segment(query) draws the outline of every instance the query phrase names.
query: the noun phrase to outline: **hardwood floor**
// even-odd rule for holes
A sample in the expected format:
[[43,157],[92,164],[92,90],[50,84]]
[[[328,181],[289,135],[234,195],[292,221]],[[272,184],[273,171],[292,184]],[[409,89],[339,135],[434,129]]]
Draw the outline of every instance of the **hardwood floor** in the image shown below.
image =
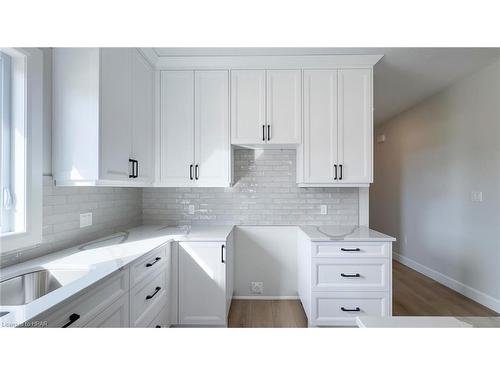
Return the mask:
[[498,316],[497,313],[441,284],[414,270],[398,262],[393,261],[393,316]]
[[[413,270],[397,262],[393,262],[393,316],[499,316],[499,314]],[[278,327],[307,327],[307,319],[299,300],[233,300],[229,316],[229,327],[253,328]]]
[[229,327],[252,328],[290,328],[294,327],[307,328],[307,319],[301,304],[299,300],[233,300],[231,306],[229,317]]

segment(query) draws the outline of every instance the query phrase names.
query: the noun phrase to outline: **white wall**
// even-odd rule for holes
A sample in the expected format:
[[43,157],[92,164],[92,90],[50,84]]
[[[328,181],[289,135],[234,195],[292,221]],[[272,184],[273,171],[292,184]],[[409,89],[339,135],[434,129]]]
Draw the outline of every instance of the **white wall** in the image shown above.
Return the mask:
[[297,227],[291,226],[238,226],[235,230],[235,288],[234,295],[238,297],[251,295],[249,284],[253,281],[261,281],[265,284],[263,296],[282,297],[297,297]]
[[[376,129],[376,135],[385,134],[388,140],[384,143],[375,144],[375,180],[370,192],[370,223],[373,228],[397,237],[398,241],[394,248],[404,262],[488,306],[500,312],[500,60],[493,64],[463,79],[444,91],[418,105]],[[471,203],[470,191],[483,191],[483,203]]]

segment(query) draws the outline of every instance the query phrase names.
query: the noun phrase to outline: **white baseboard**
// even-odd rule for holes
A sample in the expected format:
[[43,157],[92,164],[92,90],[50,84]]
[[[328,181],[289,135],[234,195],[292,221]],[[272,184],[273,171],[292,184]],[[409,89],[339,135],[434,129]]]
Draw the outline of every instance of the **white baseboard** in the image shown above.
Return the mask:
[[233,296],[233,299],[238,300],[298,300],[300,296],[271,296],[257,295],[254,295],[250,296]]
[[447,276],[400,254],[393,252],[393,259],[417,271],[455,291],[499,313],[500,313],[500,300],[497,299],[480,291]]

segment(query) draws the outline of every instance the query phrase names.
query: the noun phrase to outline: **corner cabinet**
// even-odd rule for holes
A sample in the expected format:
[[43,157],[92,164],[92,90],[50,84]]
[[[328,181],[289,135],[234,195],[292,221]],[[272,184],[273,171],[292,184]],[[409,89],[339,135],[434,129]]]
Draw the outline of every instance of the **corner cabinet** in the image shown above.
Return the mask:
[[153,105],[154,101],[153,68],[144,58],[138,50],[133,48],[56,48],[53,52],[53,173],[57,185],[74,185],[147,186],[153,182],[153,143],[154,119]]
[[301,143],[302,129],[302,70],[232,70],[231,75],[231,143],[235,145],[296,145]]
[[160,100],[161,104],[160,123],[160,181],[158,186],[188,187],[225,187],[230,186],[231,155],[229,137],[229,71],[161,71],[161,79]]
[[372,144],[373,140],[372,103],[372,69],[335,69],[333,70],[304,70],[304,137],[303,144],[297,149],[297,182],[299,186],[310,187],[319,186],[368,186],[372,181]]

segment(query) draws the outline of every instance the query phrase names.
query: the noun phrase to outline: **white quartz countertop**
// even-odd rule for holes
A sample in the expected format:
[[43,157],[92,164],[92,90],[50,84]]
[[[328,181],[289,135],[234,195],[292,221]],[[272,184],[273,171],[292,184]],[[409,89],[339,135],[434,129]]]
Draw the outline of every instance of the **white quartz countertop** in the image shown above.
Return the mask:
[[398,316],[396,317],[357,317],[357,325],[361,328],[493,328],[500,327],[500,317],[478,317],[426,316]]
[[311,241],[344,241],[348,242],[367,241],[378,241],[389,242],[396,241],[396,239],[392,237],[376,231],[364,226],[319,226],[307,225],[298,227],[309,237]]
[[17,306],[0,306],[0,312],[10,311],[0,318],[0,327],[11,327],[19,325],[54,307],[69,298],[74,296],[109,275],[139,258],[150,251],[171,241],[225,241],[234,226],[227,226],[186,227],[144,226],[135,228],[68,249],[49,254],[29,261],[4,268],[0,270],[0,281],[8,279],[16,275],[22,274],[41,269],[73,269],[86,270],[80,278],[45,295],[25,305]]

